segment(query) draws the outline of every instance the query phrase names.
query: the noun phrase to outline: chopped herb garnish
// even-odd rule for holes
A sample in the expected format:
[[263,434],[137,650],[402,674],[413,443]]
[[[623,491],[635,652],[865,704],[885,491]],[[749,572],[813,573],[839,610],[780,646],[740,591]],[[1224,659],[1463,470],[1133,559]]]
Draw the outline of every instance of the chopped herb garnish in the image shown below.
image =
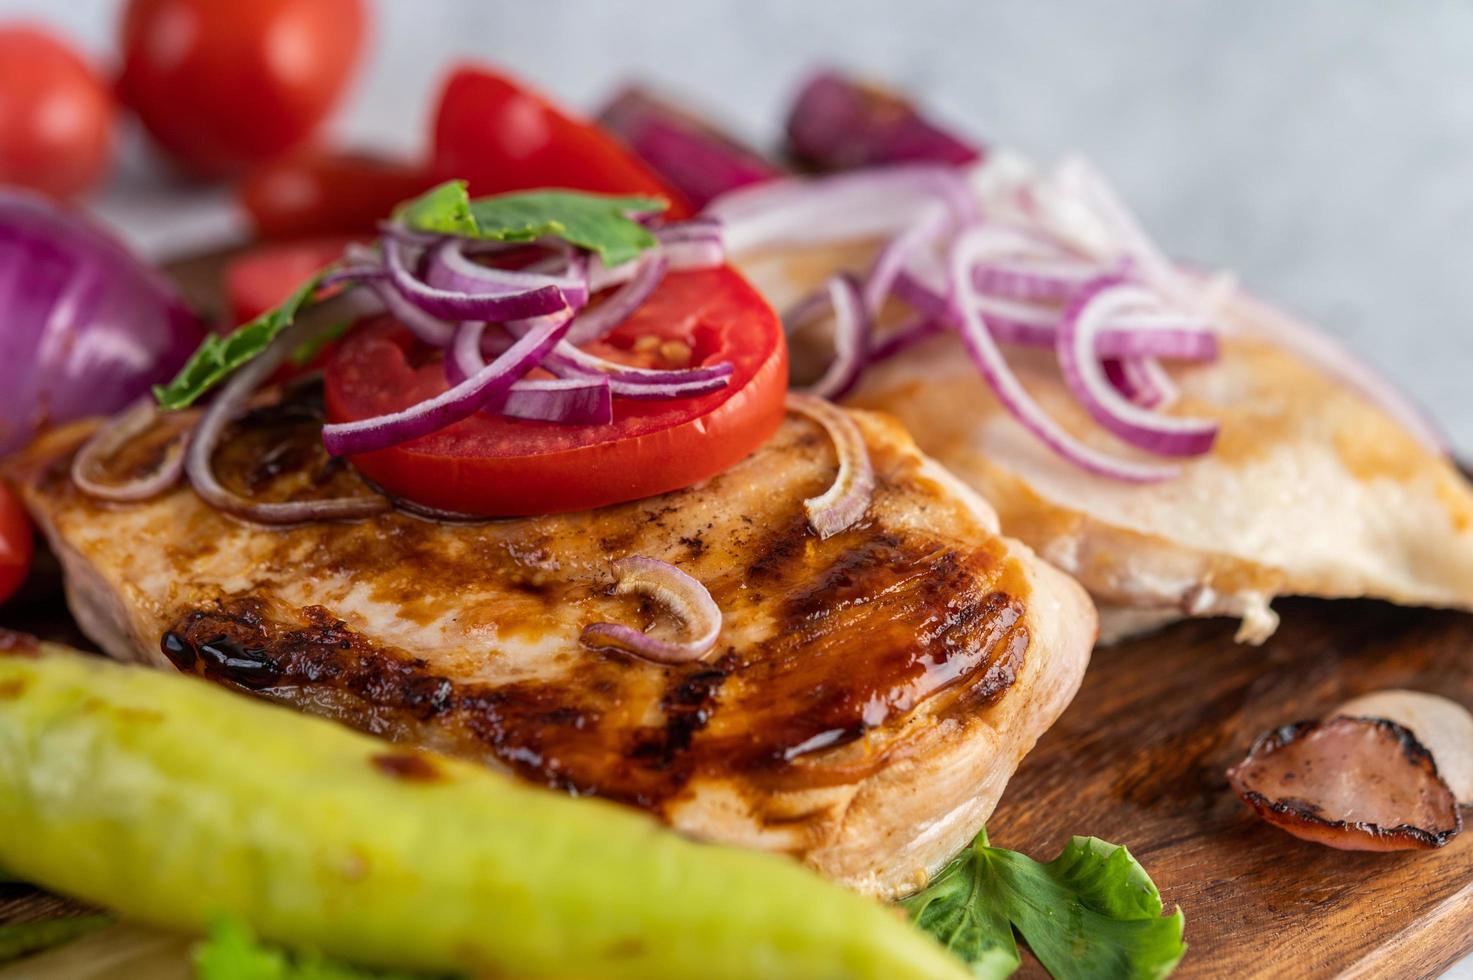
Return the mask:
[[984,830],[967,850],[945,867],[923,891],[901,902],[913,921],[970,964],[977,978],[1008,977],[1020,964],[1014,929],[1054,978],[1161,978],[1170,973],[1187,949],[1182,937],[1184,918],[1180,909],[1165,917],[1158,889],[1126,848],[1089,837],[1074,837],[1058,858],[1044,864],[1013,851],[990,847]]
[[596,253],[607,267],[627,262],[657,243],[652,233],[629,215],[662,212],[669,204],[659,199],[641,196],[612,196],[560,190],[542,190],[510,193],[471,200],[464,181],[447,181],[395,210],[395,218],[410,229],[495,241],[528,242],[551,236]]
[[0,925],[0,964],[65,944],[112,923],[109,916],[94,915],[78,917],[57,918],[40,921]]

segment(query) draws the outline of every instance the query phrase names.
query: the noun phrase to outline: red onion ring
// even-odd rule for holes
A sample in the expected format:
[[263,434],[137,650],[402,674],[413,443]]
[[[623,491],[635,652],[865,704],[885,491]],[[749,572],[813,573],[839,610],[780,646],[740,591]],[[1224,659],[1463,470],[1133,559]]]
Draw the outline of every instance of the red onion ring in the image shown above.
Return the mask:
[[567,337],[567,344],[587,343],[601,339],[625,320],[647,301],[663,279],[670,262],[657,250],[636,261],[636,268],[631,278],[596,306],[580,311],[570,328]]
[[[452,320],[501,320],[546,315],[569,306],[560,287],[546,277],[518,274],[525,277],[478,284],[478,292],[457,291],[434,287],[416,277],[410,270],[406,246],[387,236],[381,241],[385,268],[392,285],[407,301],[432,315]],[[444,257],[440,246],[430,252],[432,269],[444,266],[435,259]]]
[[958,307],[961,315],[962,339],[979,371],[1000,402],[1014,418],[1056,453],[1088,472],[1115,479],[1138,483],[1157,482],[1174,477],[1179,471],[1176,467],[1132,462],[1111,456],[1085,444],[1063,429],[1026,391],[1008,365],[975,302],[978,298],[970,272],[980,260],[993,257],[995,245],[990,237],[966,232],[953,245],[950,261],[952,280],[959,286]]
[[[607,379],[589,376],[575,378],[531,379],[523,378],[515,382],[501,401],[488,403],[482,410],[494,410],[509,417],[569,424],[607,424],[612,421],[612,393]],[[452,386],[457,386],[486,367],[481,351],[486,323],[470,322],[461,325],[444,361],[447,379]]]
[[787,398],[787,410],[808,418],[821,426],[832,441],[838,460],[838,469],[834,483],[822,494],[805,500],[804,505],[810,526],[822,541],[842,532],[862,519],[869,509],[875,487],[875,476],[865,441],[856,422],[847,412],[828,402],[810,395],[790,392]]
[[[841,273],[830,278],[822,292],[816,296],[824,301],[820,304],[801,303],[800,315],[805,319],[815,318],[822,307],[832,311],[834,356],[820,378],[801,391],[822,398],[837,399],[852,389],[867,362],[873,322],[859,283],[851,274]],[[797,327],[796,323],[789,327],[789,332]]]
[[152,397],[146,396],[104,424],[82,445],[73,458],[70,474],[73,483],[88,496],[109,502],[134,502],[149,499],[166,491],[178,483],[184,471],[184,462],[190,431],[185,428],[168,446],[160,465],[152,473],[118,484],[102,482],[91,475],[128,443],[152,427],[159,415],[157,403]]
[[539,323],[523,335],[504,353],[461,383],[440,394],[401,411],[346,423],[328,424],[323,429],[324,444],[332,455],[349,456],[379,450],[434,432],[473,414],[489,402],[505,393],[515,381],[542,361],[566,332],[572,321],[571,310],[562,315],[541,317]]
[[[466,253],[467,240],[450,237],[431,250],[426,279],[429,285],[437,289],[478,295],[488,291],[497,294],[506,290],[531,292],[551,286],[559,290],[566,305],[579,310],[589,299],[588,262],[580,253],[568,253],[560,262],[556,255],[525,269],[509,269],[482,265],[469,258]],[[549,267],[560,267],[564,270],[559,274],[554,274]]]
[[197,495],[216,509],[253,522],[276,525],[286,525],[317,521],[355,519],[382,512],[388,508],[390,502],[380,496],[342,498],[323,500],[276,502],[254,502],[238,495],[220,483],[214,472],[212,462],[215,449],[226,427],[240,413],[255,390],[301,345],[334,322],[320,315],[312,320],[297,323],[283,332],[259,355],[231,376],[197,423],[186,453],[185,471]]
[[1113,315],[1133,307],[1139,308],[1152,302],[1151,292],[1139,286],[1124,284],[1114,276],[1097,280],[1072,303],[1059,330],[1057,348],[1063,379],[1075,396],[1100,425],[1129,444],[1161,456],[1198,456],[1210,451],[1219,430],[1216,422],[1162,415],[1144,409],[1121,395],[1102,368],[1095,341],[1102,324]]
[[720,633],[722,622],[721,610],[703,584],[671,564],[644,556],[632,556],[612,561],[615,594],[645,594],[659,602],[684,623],[691,636],[685,641],[667,641],[624,625],[600,621],[586,626],[580,637],[581,644],[596,649],[617,649],[664,665],[677,665],[701,660],[713,649]]
[[706,212],[726,222],[723,234],[727,252],[745,252],[766,247],[807,245],[890,236],[911,225],[928,206],[943,201],[958,227],[976,214],[976,202],[961,171],[948,167],[914,164],[838,175],[814,182],[797,179],[776,180],[739,189],[714,200]]

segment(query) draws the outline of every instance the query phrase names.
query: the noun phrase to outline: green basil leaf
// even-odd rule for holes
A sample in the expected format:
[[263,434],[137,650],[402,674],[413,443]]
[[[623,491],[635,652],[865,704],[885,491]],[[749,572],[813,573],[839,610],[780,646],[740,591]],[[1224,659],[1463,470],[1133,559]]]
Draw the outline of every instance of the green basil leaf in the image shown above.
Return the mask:
[[1058,980],[1081,978],[1161,978],[1170,973],[1187,949],[1182,939],[1184,916],[1179,908],[1165,917],[1158,889],[1126,848],[1089,837],[1075,837],[1055,860],[1043,864],[1016,852],[990,847],[983,831],[969,849],[944,868],[926,889],[902,903],[918,926],[929,932],[971,964],[976,977],[1005,977],[1019,966],[1011,930],[1016,929],[1045,968]]
[[528,242],[544,237],[554,237],[598,254],[606,266],[618,266],[657,244],[652,233],[629,215],[661,211],[669,205],[663,200],[642,196],[616,196],[557,190],[544,190],[510,193],[471,200],[464,180],[443,183],[395,209],[395,218],[411,229],[497,241]]
[[281,304],[223,336],[215,335],[209,336],[172,381],[165,385],[154,387],[153,393],[160,406],[168,410],[182,409],[189,406],[240,367],[260,354],[283,331],[293,324],[297,315],[308,307],[326,270],[322,270],[308,279]]
[[4,963],[70,942],[111,923],[111,916],[90,916],[50,919],[41,921],[0,925],[0,964]]
[[397,206],[393,213],[393,218],[411,228],[429,232],[475,237],[478,231],[477,222],[471,212],[466,181],[452,180],[438,185],[417,197]]
[[194,962],[197,980],[428,980],[427,976],[365,969],[336,961],[314,952],[296,954],[259,942],[245,925],[232,919],[215,923],[206,939],[194,948]]

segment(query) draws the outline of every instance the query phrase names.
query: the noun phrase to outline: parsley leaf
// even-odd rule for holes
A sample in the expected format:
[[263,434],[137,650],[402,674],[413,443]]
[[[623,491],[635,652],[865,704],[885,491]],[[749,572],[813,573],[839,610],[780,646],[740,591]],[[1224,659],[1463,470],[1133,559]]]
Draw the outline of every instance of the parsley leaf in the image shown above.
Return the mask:
[[107,916],[96,915],[90,916],[51,919],[40,921],[0,925],[0,963],[4,963],[67,943],[111,923],[112,919]]
[[194,962],[197,980],[418,980],[423,980],[424,975],[368,970],[335,961],[318,953],[293,954],[259,942],[245,924],[232,920],[223,920],[213,926],[207,939],[194,948]]
[[325,269],[311,277],[282,303],[224,336],[209,336],[171,382],[153,389],[154,397],[164,409],[173,410],[187,407],[239,368],[257,356],[283,331],[292,325],[297,315],[310,304],[318,285],[325,274]]
[[1160,978],[1170,973],[1187,949],[1182,937],[1184,918],[1180,908],[1165,918],[1158,889],[1126,849],[1091,837],[1075,837],[1055,860],[1043,864],[1013,851],[990,847],[984,830],[968,850],[948,864],[923,891],[901,902],[915,923],[969,963],[978,978],[1005,978],[1020,966],[1014,928],[1052,976],[1061,980],[1080,978]]
[[641,196],[613,196],[561,190],[542,190],[510,193],[471,200],[463,180],[445,182],[397,208],[394,217],[411,229],[505,242],[529,242],[541,237],[555,237],[597,254],[606,266],[618,266],[657,244],[650,231],[631,218],[629,214],[658,212],[668,207],[667,201]]

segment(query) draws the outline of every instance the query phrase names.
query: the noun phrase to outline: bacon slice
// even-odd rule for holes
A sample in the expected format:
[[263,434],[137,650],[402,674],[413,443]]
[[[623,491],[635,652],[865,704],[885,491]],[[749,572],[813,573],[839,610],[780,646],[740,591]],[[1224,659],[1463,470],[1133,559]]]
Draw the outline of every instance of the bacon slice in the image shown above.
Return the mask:
[[1299,838],[1344,850],[1385,851],[1440,848],[1461,830],[1462,822],[1454,794],[1440,775],[1430,752],[1404,727],[1387,719],[1338,716],[1325,721],[1306,721],[1277,728],[1259,737],[1244,760],[1228,770],[1228,780],[1236,792],[1262,819]]

